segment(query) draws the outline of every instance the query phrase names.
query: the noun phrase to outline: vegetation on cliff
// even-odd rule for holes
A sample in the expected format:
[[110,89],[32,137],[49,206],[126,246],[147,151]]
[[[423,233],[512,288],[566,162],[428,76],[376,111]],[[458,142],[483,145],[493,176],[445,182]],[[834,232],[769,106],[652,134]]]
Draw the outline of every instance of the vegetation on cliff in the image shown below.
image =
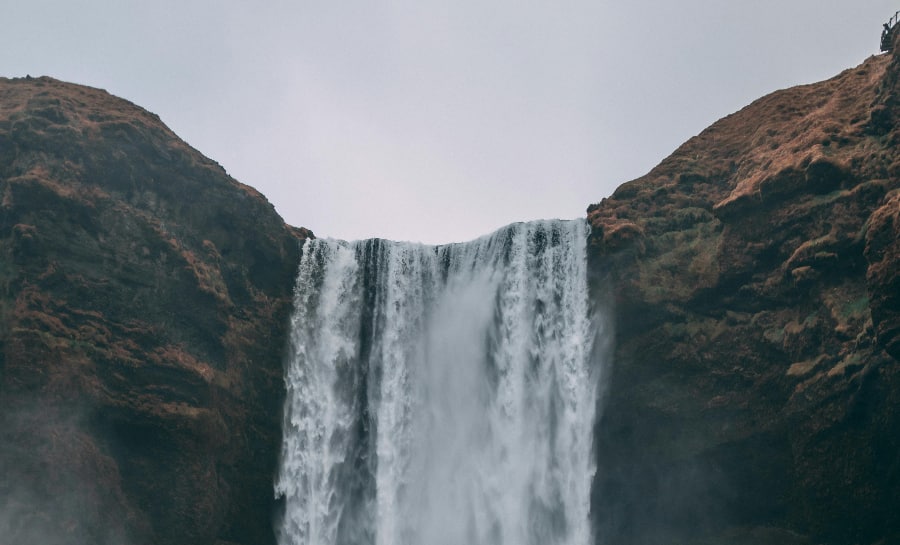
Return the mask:
[[616,295],[617,351],[604,417],[597,427],[598,474],[594,494],[599,543],[699,542],[870,543],[900,540],[900,522],[892,501],[900,495],[900,366],[900,261],[900,183],[898,58],[881,54],[825,82],[778,91],[717,122],[685,144],[645,176],[621,186],[610,198],[590,207],[592,265],[598,291],[605,282]]
[[103,91],[44,78],[0,79],[0,408],[0,534],[10,543],[271,543],[272,480],[280,438],[282,360],[291,290],[303,230],[289,230],[262,195],[228,177],[223,169],[177,138],[156,116]]
[[[900,541],[900,518],[892,502],[900,495],[900,181],[900,60],[889,54],[870,59],[826,82],[779,91],[712,125],[648,173],[588,209],[592,287],[599,302],[614,293],[616,356],[595,437],[598,471],[593,490],[593,513],[598,543],[886,543]],[[287,227],[260,193],[237,182],[174,135],[154,115],[102,91],[45,78],[0,79],[0,456],[0,534],[13,542],[70,543],[272,544],[273,477],[280,441],[283,352],[300,241],[311,233]]]

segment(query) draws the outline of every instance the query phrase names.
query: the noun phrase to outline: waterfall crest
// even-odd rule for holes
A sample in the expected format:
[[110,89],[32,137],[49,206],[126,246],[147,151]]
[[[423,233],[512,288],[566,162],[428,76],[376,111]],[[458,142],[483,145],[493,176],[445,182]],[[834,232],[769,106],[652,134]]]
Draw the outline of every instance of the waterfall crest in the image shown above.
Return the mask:
[[274,490],[285,502],[285,516],[278,531],[280,545],[586,545],[590,542],[589,499],[594,467],[591,449],[598,371],[591,358],[594,335],[587,295],[585,221],[553,221],[515,224],[469,243],[435,246],[372,240],[351,243],[319,239],[306,242],[296,282],[290,356],[286,368],[286,396],[282,461]]

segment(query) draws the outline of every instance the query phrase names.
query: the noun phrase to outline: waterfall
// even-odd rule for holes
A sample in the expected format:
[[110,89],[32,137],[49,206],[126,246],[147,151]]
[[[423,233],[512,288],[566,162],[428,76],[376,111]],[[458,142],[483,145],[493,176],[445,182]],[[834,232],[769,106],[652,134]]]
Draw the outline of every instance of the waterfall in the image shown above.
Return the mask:
[[280,545],[586,545],[591,542],[589,499],[594,467],[591,449],[598,369],[591,359],[595,328],[591,322],[587,291],[585,221],[553,221],[515,224],[469,243],[438,246],[372,240],[353,242],[311,239],[304,247],[296,283],[290,354],[286,367],[287,394],[281,467],[275,483],[276,495],[284,498],[285,512],[278,531]]

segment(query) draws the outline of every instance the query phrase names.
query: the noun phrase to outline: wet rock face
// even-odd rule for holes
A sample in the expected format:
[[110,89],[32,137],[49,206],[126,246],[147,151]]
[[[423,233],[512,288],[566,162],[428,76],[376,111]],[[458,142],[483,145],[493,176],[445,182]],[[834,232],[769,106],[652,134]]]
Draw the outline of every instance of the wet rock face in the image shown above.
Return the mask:
[[612,292],[617,316],[617,351],[603,417],[597,427],[598,468],[593,507],[599,543],[637,544],[663,542],[706,543],[871,543],[900,537],[900,519],[889,505],[900,493],[900,420],[897,409],[900,396],[900,222],[900,158],[896,126],[898,63],[890,56],[878,56],[826,82],[779,91],[722,120],[689,141],[647,175],[620,187],[613,196],[587,209],[593,229],[590,256],[598,298]]
[[0,81],[0,404],[0,532],[18,542],[67,543],[271,543],[272,479],[279,449],[283,351],[299,240],[309,233],[287,228],[262,195],[230,178],[223,169],[182,142],[152,114],[99,90],[43,78]]

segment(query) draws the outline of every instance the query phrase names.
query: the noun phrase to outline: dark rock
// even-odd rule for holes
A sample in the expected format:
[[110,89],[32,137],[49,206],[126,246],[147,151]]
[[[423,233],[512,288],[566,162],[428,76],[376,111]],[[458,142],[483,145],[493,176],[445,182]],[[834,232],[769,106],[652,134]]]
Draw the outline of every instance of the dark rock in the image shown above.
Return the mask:
[[[692,139],[645,176],[622,186],[609,198],[589,208],[593,293],[616,293],[616,349],[604,414],[596,429],[597,473],[593,507],[598,543],[892,543],[900,533],[900,519],[889,505],[900,493],[900,420],[897,409],[900,392],[900,158],[895,127],[900,66],[892,56],[877,56],[829,81],[776,92],[725,118]],[[621,229],[632,237],[610,237]]]
[[[591,501],[598,543],[633,544],[893,543],[900,540],[900,520],[893,503],[900,494],[900,242],[900,134],[897,129],[900,58],[878,56],[823,83],[779,91],[720,121],[687,142],[646,176],[622,185],[612,196],[588,208],[591,294],[615,311],[615,361],[595,437],[598,468]],[[272,544],[273,478],[280,444],[282,360],[300,241],[313,236],[309,230],[286,226],[266,200],[181,141],[154,115],[99,90],[42,78],[0,79],[0,459],[0,533],[13,543]]]
[[867,272],[867,282],[872,316],[878,341],[894,358],[900,360],[900,265],[900,208],[900,192],[893,191],[885,199],[884,204],[872,214],[866,234],[865,254],[869,264]]
[[0,407],[0,532],[13,542],[68,543],[272,543],[272,481],[280,446],[282,358],[300,240],[312,233],[287,227],[262,195],[227,176],[223,169],[180,140],[152,114],[102,91],[45,78],[0,81]]

